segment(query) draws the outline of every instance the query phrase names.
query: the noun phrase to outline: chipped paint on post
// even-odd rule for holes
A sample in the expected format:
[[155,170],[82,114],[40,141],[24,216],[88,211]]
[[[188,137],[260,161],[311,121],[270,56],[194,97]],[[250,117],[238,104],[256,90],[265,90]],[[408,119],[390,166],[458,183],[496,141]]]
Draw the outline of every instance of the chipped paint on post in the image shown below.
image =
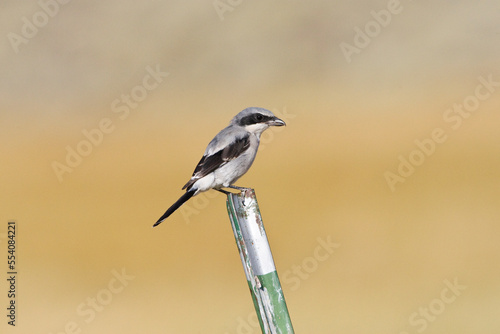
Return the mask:
[[263,223],[254,190],[246,189],[240,194],[228,194],[227,199],[227,207],[231,223],[249,287],[261,328],[262,333],[294,333],[285,300],[279,280]]

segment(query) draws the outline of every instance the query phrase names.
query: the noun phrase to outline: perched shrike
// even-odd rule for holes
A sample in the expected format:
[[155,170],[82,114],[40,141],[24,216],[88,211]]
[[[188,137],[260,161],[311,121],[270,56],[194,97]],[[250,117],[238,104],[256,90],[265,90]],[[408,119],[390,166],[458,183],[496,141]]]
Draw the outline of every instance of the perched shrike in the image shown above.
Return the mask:
[[284,121],[278,118],[270,111],[262,108],[250,107],[237,114],[231,121],[229,125],[218,133],[208,145],[203,156],[195,169],[191,178],[182,189],[186,189],[186,193],[179,198],[158,220],[153,227],[158,225],[188,200],[199,193],[210,189],[214,189],[227,194],[222,188],[244,189],[232,184],[248,171],[254,160],[258,149],[261,133],[271,126],[281,126],[286,125]]

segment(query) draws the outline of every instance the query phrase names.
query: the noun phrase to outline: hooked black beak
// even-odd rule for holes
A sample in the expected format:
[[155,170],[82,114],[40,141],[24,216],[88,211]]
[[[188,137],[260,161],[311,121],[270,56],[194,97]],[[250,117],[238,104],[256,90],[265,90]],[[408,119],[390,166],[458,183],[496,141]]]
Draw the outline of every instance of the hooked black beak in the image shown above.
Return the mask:
[[286,126],[286,123],[282,120],[276,117],[267,123],[271,126]]

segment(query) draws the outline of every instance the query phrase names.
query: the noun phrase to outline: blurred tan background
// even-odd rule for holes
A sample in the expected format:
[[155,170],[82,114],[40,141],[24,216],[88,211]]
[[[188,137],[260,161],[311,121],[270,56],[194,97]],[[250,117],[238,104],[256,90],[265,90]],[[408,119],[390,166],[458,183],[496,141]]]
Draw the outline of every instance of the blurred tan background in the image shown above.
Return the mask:
[[[2,263],[6,263],[6,225],[10,219],[18,223],[18,271],[17,326],[13,329],[2,315],[2,333],[27,333],[260,333],[227,215],[224,195],[208,193],[193,200],[156,229],[150,226],[178,198],[210,139],[238,112],[248,106],[266,107],[285,119],[288,127],[266,133],[254,166],[237,184],[255,188],[296,333],[454,333],[495,334],[500,332],[500,70],[499,1],[348,1],[126,1],[6,1],[0,5],[1,30],[0,59],[0,118],[1,163],[0,234]],[[8,302],[6,280],[2,277],[2,314]],[[83,152],[86,156],[68,158],[68,149]],[[435,130],[441,142],[428,142]]]

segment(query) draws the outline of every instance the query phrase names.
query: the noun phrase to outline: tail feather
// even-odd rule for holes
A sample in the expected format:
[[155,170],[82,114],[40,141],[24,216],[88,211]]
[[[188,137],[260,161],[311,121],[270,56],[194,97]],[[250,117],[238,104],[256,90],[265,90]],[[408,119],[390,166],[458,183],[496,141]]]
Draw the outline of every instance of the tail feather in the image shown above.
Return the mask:
[[183,204],[193,196],[197,192],[194,190],[189,190],[183,195],[165,212],[158,220],[153,226],[154,227],[158,225],[164,220],[167,218]]

